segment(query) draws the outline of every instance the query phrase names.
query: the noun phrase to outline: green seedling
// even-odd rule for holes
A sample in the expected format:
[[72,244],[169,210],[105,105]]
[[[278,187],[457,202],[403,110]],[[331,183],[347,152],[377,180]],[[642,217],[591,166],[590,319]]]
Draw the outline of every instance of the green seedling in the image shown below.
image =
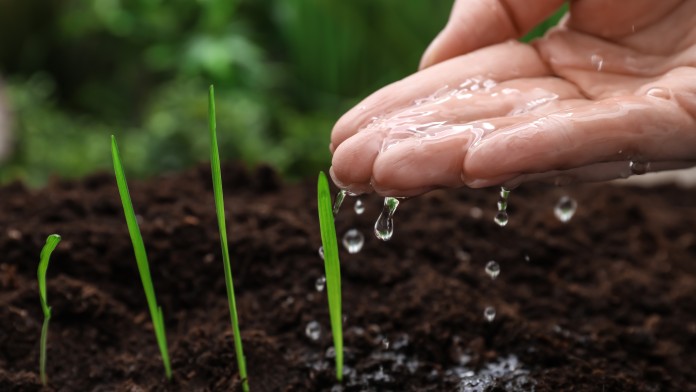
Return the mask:
[[335,352],[336,370],[336,377],[338,381],[342,381],[343,371],[343,342],[342,325],[341,292],[341,282],[340,265],[338,251],[338,245],[332,208],[331,198],[328,181],[324,173],[320,172],[318,180],[317,194],[318,200],[318,208],[321,236],[324,253],[324,259],[327,291],[330,315],[330,319]]
[[150,313],[156,337],[164,366],[167,379],[171,380],[172,376],[164,323],[162,309],[158,306],[152,281],[146,252],[144,244],[133,208],[124,171],[122,165],[118,148],[115,137],[111,135],[111,146],[115,175],[120,196],[122,203],[127,224],[133,247],[140,276],[147,300]]
[[51,307],[48,306],[47,298],[46,279],[46,274],[51,254],[60,242],[61,238],[58,234],[52,234],[47,237],[46,242],[41,252],[37,275],[40,295],[41,305],[44,317],[40,341],[40,378],[43,385],[47,386],[46,363],[46,349],[49,323],[51,318]]
[[228,246],[223,193],[219,152],[217,140],[216,128],[214,92],[214,87],[211,85],[209,89],[209,116],[211,167],[215,204],[221,244],[223,260],[226,288],[234,340],[237,362],[240,376],[244,392],[248,392],[249,388],[245,360],[240,332],[229,253]]

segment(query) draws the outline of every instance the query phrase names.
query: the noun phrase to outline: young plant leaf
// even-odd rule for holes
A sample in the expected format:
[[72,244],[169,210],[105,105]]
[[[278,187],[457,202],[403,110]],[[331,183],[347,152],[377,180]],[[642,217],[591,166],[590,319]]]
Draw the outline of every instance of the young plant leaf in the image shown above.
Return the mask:
[[216,131],[215,107],[214,94],[214,87],[211,85],[209,89],[209,116],[211,167],[215,204],[221,244],[223,260],[226,288],[234,340],[237,362],[242,385],[244,392],[248,392],[249,388],[245,360],[240,332],[234,289],[228,246],[223,193],[220,162]]
[[158,345],[164,366],[167,379],[171,380],[172,376],[164,323],[162,309],[158,306],[152,281],[146,252],[144,244],[133,208],[124,171],[122,165],[118,148],[115,137],[111,135],[111,146],[114,169],[118,188],[123,207],[128,229],[133,247],[140,276],[145,293]]
[[335,352],[336,370],[336,377],[338,381],[342,381],[343,369],[343,342],[342,325],[341,292],[341,279],[337,237],[335,227],[332,204],[328,181],[324,173],[320,172],[318,180],[318,210],[322,243],[324,252],[324,259],[327,291],[330,315],[330,319]]
[[40,261],[37,274],[41,305],[44,317],[41,333],[40,344],[40,378],[43,385],[47,386],[46,363],[46,350],[49,324],[51,316],[51,307],[48,306],[47,298],[46,279],[46,274],[51,254],[60,242],[61,238],[58,234],[52,234],[47,237],[46,242],[40,254]]

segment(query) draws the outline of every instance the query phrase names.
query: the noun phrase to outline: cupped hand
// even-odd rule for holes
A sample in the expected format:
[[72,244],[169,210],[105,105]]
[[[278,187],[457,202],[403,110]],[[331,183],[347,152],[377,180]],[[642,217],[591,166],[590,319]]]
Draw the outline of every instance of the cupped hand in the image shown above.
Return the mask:
[[447,26],[423,55],[420,72],[378,90],[339,119],[332,132],[332,176],[336,184],[356,193],[375,191],[392,196],[413,196],[438,187],[509,185],[532,179],[552,177],[563,182],[602,180],[696,164],[696,1],[666,1],[636,0],[629,2],[578,0],[571,2],[569,15],[543,38],[529,45],[513,41],[557,9],[561,1],[493,0],[457,0]]

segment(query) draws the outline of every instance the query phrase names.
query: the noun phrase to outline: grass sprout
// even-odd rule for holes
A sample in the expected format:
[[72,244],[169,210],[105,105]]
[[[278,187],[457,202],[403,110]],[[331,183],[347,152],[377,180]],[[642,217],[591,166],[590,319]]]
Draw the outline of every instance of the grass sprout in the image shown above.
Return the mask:
[[341,291],[341,278],[337,239],[332,208],[331,196],[328,181],[326,175],[320,171],[317,188],[318,208],[321,236],[324,253],[324,259],[327,291],[331,326],[335,351],[336,371],[336,377],[338,381],[342,381],[343,371],[343,345]]
[[209,89],[209,118],[210,140],[210,154],[212,178],[216,211],[222,252],[226,287],[237,361],[240,376],[244,392],[248,392],[249,388],[246,367],[246,363],[243,351],[236,304],[227,238],[224,203],[222,184],[220,161],[216,130],[214,87],[211,85]]
[[49,324],[51,317],[51,308],[48,304],[47,299],[46,278],[46,274],[50,258],[52,253],[59,243],[62,238],[56,234],[52,234],[47,237],[46,242],[41,252],[37,275],[38,275],[38,283],[41,303],[44,319],[41,331],[40,346],[40,378],[43,385],[47,386],[46,363],[46,350]]
[[146,252],[144,244],[133,208],[124,171],[122,165],[118,148],[115,137],[111,135],[111,146],[114,169],[118,188],[123,207],[128,229],[133,247],[140,276],[145,293],[157,341],[161,355],[167,379],[171,380],[172,375],[168,350],[164,323],[162,309],[158,306],[152,281]]

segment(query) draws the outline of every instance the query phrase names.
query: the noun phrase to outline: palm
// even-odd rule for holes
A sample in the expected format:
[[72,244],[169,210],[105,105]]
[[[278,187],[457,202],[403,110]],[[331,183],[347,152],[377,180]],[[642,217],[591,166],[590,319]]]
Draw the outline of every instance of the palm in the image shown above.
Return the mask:
[[[653,169],[676,167],[696,159],[696,52],[696,34],[693,28],[696,3],[687,1],[662,12],[652,10],[650,17],[617,19],[599,17],[582,18],[583,12],[597,16],[597,10],[580,8],[566,24],[530,46],[513,42],[494,45],[443,62],[386,87],[369,97],[341,119],[335,128],[332,137],[334,179],[355,191],[376,190],[384,194],[414,195],[436,187],[484,186],[545,176],[563,176],[570,179],[605,179],[629,174],[629,161],[645,166],[650,161]],[[643,9],[628,10],[628,15],[644,15]]]

